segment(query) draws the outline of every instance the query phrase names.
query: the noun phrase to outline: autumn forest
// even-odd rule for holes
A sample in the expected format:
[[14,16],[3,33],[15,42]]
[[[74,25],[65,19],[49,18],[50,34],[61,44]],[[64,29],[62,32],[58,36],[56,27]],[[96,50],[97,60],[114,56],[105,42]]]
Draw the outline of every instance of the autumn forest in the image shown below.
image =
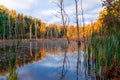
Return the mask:
[[[70,39],[77,39],[77,27],[73,25],[66,25],[66,31],[65,31],[63,26],[62,25],[54,24],[50,24],[46,25],[46,23],[38,18],[32,18],[32,16],[28,16],[23,14],[16,14],[18,13],[14,10],[10,10],[10,11],[5,7],[1,5],[0,6],[0,15],[1,13],[0,17],[1,21],[0,26],[1,24],[0,31],[0,35],[1,33],[0,38],[1,40],[14,39],[33,39],[48,38],[46,39],[55,38],[65,38],[65,34]],[[91,36],[93,31],[98,32],[100,31],[101,25],[100,17],[103,17],[101,16],[105,14],[104,13],[102,10],[100,16],[99,16],[99,20],[90,24],[85,26],[79,27],[80,37],[82,40],[83,36],[89,37],[90,36]]]

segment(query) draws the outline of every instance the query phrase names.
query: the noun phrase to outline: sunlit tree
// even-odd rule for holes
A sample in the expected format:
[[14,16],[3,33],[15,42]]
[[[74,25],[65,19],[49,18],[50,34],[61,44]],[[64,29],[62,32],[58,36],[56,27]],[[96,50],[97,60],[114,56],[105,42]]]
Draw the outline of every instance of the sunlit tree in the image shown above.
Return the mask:
[[43,38],[44,38],[46,33],[46,23],[45,22],[41,22],[40,33],[41,31],[42,37]]

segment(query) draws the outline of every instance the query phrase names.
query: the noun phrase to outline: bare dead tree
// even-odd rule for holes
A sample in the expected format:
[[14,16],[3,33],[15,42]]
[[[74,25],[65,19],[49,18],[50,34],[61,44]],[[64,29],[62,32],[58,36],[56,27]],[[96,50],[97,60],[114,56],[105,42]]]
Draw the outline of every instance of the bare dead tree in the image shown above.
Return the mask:
[[36,22],[37,20],[37,18],[34,19],[35,29],[35,40],[37,40],[37,26],[38,26]]
[[78,1],[80,0],[75,0],[75,9],[76,15],[75,13],[76,17],[76,23],[77,27],[78,39],[78,52],[77,63],[77,67],[75,68],[77,68],[76,72],[77,78],[76,76],[76,80],[79,80],[79,76],[78,78],[79,74],[79,64],[80,60],[79,57],[80,59],[79,54],[80,50],[79,52],[80,46],[80,41],[79,28],[79,15],[78,11],[79,13],[78,8]]
[[11,26],[10,28],[11,24],[10,17],[10,13],[8,13],[8,19],[9,31],[9,40],[11,37]]
[[[65,26],[69,24],[69,18],[64,8],[64,0],[57,0],[57,3],[55,3],[58,7],[60,10],[58,12],[60,15],[59,19],[60,17],[61,19],[64,30],[65,37],[67,40],[68,44],[65,43],[65,51],[63,59],[62,69],[61,74],[60,80],[64,80],[64,78],[67,72],[67,70],[69,66],[68,65],[69,63],[67,62],[69,62],[67,58],[67,50],[70,43],[69,38],[67,36],[67,26]],[[54,16],[59,17],[57,15]]]
[[75,12],[76,18],[76,22],[78,35],[78,45],[80,45],[80,41],[79,28],[79,16],[78,11],[79,13],[78,8],[78,1],[80,0],[75,0],[75,6],[76,14]]
[[83,1],[81,0],[81,13],[83,26],[85,26],[84,14],[83,7]]
[[[79,11],[78,6],[79,8],[78,4],[79,0],[75,0],[75,8],[76,12],[75,10],[76,14],[76,22],[78,35],[78,52],[77,65],[77,71],[76,72],[77,76],[76,80],[79,80],[79,76],[78,78],[79,74],[79,69],[80,57],[79,58],[80,54],[80,47],[81,45],[80,38],[79,25]],[[83,26],[85,26],[84,16],[82,4],[82,0],[81,1],[81,5],[80,3],[81,7],[81,12],[82,22]],[[85,44],[85,36],[83,36],[84,40],[84,46]],[[84,28],[83,29],[84,32]],[[84,34],[85,34],[86,33],[84,33]]]
[[83,28],[84,35],[83,33],[83,35],[84,47],[84,52],[86,49],[86,43],[85,32],[85,28],[84,30],[85,26],[85,22],[84,17],[83,5],[83,1],[81,0],[80,4],[81,6],[81,12],[82,22],[83,26],[82,24]]
[[61,18],[62,23],[64,30],[66,40],[67,38],[68,43],[70,43],[69,38],[67,36],[67,26],[65,26],[69,24],[69,18],[64,8],[64,0],[57,0],[57,4],[56,2],[54,2],[58,7],[58,8],[61,10],[57,12],[59,13],[61,17],[58,17],[56,14],[55,16],[59,18]]
[[32,25],[31,24],[29,30],[30,32],[29,36],[30,34],[30,41],[32,38]]

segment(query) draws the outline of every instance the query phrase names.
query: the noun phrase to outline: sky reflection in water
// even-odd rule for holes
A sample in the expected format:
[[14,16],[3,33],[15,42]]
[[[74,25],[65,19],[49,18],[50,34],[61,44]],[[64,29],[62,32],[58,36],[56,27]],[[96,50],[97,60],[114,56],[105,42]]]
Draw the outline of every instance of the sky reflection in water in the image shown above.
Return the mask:
[[[20,66],[17,68],[18,74],[20,80],[61,80],[62,70],[63,69],[64,50],[62,48],[63,47],[63,44],[56,44],[56,42],[51,42],[52,43],[44,44],[44,49],[46,47],[46,52],[44,54],[46,54],[45,57],[41,59],[42,60],[34,61],[31,64],[29,63],[29,64],[26,64],[24,66],[22,66],[21,67]],[[78,55],[78,52],[75,50],[73,52],[69,52],[69,49],[67,53],[67,57],[66,57],[66,63],[64,64],[65,65],[65,69],[64,69],[65,71],[64,72],[66,72],[66,73],[63,79],[63,80],[76,80],[77,77],[76,71],[77,71],[76,67],[77,67],[77,55]],[[78,77],[79,77],[79,80],[86,80],[87,79],[87,80],[95,80],[95,77],[93,73],[92,76],[90,76],[88,74],[85,74],[88,73],[88,69],[87,66],[88,64],[87,64],[86,56],[87,54],[84,54],[83,52],[80,52],[79,73]],[[36,46],[34,42],[32,43],[32,45],[31,45],[31,42],[29,47],[29,50],[31,46],[32,46],[32,52],[35,52],[33,50],[35,50],[35,49],[33,49],[33,48],[36,48],[35,46]],[[37,50],[39,52],[40,47],[39,47],[40,43],[37,43],[37,48],[38,50]],[[51,50],[51,49],[48,48],[55,48],[55,49],[52,49],[52,52],[54,52],[54,53],[51,54],[51,52],[49,50]],[[57,52],[56,54],[55,52],[58,51],[57,49],[59,48],[60,49],[63,51]],[[2,76],[0,77],[0,80],[3,79],[4,80],[5,78],[4,79],[3,78],[4,76]],[[34,53],[34,55],[37,53]],[[56,50],[55,52],[53,51]],[[50,45],[52,46],[50,47]],[[68,48],[70,48],[69,46]],[[31,50],[30,50],[31,53]],[[42,46],[43,47],[43,45]],[[29,43],[28,44],[29,44]],[[27,44],[26,44],[27,45]],[[75,44],[74,45],[75,45]],[[48,46],[49,45],[49,46]],[[76,48],[76,47],[75,47]],[[31,54],[30,54],[31,55]],[[94,66],[93,66],[94,67]]]
[[[22,80],[59,80],[60,76],[61,76],[61,72],[62,64],[63,60],[62,59],[64,54],[50,55],[48,52],[46,58],[42,59],[41,61],[37,62],[27,65],[24,65],[26,66],[20,68],[20,66],[18,69],[19,75]],[[76,65],[77,59],[76,61],[77,55],[75,54],[72,54],[68,55],[68,57],[70,64],[69,62],[70,66],[67,70],[68,70],[66,74],[65,80],[74,80],[76,76],[76,71],[75,73],[76,69]],[[82,62],[83,64],[83,59]]]

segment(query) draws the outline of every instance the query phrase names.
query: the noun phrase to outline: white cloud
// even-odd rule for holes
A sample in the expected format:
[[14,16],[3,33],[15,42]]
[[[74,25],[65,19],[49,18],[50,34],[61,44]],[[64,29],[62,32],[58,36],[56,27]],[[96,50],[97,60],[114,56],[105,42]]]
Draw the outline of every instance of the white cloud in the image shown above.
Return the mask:
[[35,0],[0,0],[0,4],[1,4],[5,6],[10,9],[22,9],[22,10],[26,9],[30,9],[32,6],[30,5],[33,5]]
[[44,10],[40,12],[41,15],[50,16],[57,13],[55,10]]
[[[97,18],[99,14],[99,13],[102,9],[101,2],[102,4],[101,0],[88,0],[90,1],[86,0],[83,0],[83,5],[82,3],[83,7],[82,5],[83,8],[85,21],[86,24],[91,23],[89,22],[97,20]],[[72,4],[73,3],[72,5],[66,6],[65,11],[66,9],[66,12],[69,16],[71,20],[72,21],[74,21],[70,23],[74,23],[75,21],[75,5],[73,0]],[[78,5],[79,11],[80,17],[81,15],[81,7],[80,2],[78,2],[79,6]],[[81,0],[79,0],[79,1],[80,1]]]
[[[48,23],[61,23],[61,20],[55,16],[53,15],[61,16],[59,15],[58,15],[57,11],[59,11],[59,7],[52,2],[56,0],[46,0],[48,1],[44,0],[0,0],[0,4],[2,4],[8,8],[10,9],[14,9],[18,11],[16,12],[27,14],[35,17],[39,17],[42,20],[47,22]],[[101,0],[83,0],[83,6],[85,21],[85,23],[89,23],[92,20],[96,20],[99,13],[102,8],[101,6],[101,2],[102,4]],[[70,20],[71,22],[69,23],[75,23],[75,4],[74,0],[65,0],[65,9],[67,13],[70,18]],[[81,14],[80,3],[79,1],[79,14]]]

